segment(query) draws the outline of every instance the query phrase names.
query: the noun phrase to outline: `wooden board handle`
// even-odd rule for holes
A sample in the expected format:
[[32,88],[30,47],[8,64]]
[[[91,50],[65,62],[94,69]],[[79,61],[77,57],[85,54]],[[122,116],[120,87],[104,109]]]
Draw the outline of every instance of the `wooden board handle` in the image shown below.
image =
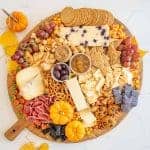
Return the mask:
[[5,137],[9,140],[13,141],[20,133],[23,129],[27,127],[29,124],[26,120],[22,119],[19,120],[10,128],[5,132]]

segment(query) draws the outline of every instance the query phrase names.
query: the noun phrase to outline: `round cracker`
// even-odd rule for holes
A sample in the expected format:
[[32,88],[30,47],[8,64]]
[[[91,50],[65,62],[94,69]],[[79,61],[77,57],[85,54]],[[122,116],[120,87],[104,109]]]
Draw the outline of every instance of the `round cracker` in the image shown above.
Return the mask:
[[63,9],[61,13],[61,19],[64,24],[68,24],[68,23],[72,22],[72,21],[74,18],[74,9],[71,7],[67,7]]

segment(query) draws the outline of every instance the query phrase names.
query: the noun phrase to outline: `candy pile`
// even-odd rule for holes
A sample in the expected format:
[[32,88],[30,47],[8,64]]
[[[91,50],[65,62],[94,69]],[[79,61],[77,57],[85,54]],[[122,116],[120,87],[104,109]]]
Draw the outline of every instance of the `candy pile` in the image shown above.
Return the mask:
[[137,106],[139,93],[138,91],[133,89],[133,88],[130,84],[126,84],[123,88],[119,87],[112,88],[114,89],[112,91],[115,98],[115,102],[118,104],[121,104],[121,107],[124,112],[128,112],[131,108]]

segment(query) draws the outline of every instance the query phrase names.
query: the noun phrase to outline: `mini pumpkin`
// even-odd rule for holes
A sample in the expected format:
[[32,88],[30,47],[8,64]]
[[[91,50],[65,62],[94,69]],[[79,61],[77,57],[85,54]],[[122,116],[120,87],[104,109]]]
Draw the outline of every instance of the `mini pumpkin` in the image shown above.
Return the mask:
[[18,11],[13,11],[15,12],[12,12],[11,16],[16,19],[16,21],[11,18],[10,16],[6,19],[6,23],[8,27],[11,31],[18,32],[20,32],[24,30],[28,25],[28,19],[27,18],[22,12]]
[[78,142],[79,141],[84,137],[85,133],[85,129],[83,123],[79,121],[73,121],[69,123],[68,123],[65,129],[65,134],[69,141],[74,142]]
[[58,101],[54,103],[50,108],[50,117],[55,125],[56,124],[62,125],[66,124],[73,118],[73,114],[74,112],[73,108],[68,102],[62,101]]

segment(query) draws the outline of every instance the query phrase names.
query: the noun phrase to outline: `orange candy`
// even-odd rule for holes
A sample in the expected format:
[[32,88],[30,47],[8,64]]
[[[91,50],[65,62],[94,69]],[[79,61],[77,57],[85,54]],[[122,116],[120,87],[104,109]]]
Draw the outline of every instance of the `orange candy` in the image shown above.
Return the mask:
[[64,125],[65,124],[69,122],[73,117],[73,115],[74,111],[72,106],[67,102],[63,101],[58,101],[54,103],[50,108],[50,117],[52,120],[54,124]]
[[82,140],[85,134],[85,129],[83,123],[79,121],[73,121],[68,124],[67,125],[65,129],[65,134],[67,137],[69,141],[73,142],[77,142],[81,140],[81,138]]
[[6,20],[6,23],[8,27],[11,31],[17,32],[21,32],[22,31],[28,26],[28,22],[27,18],[23,13],[18,11],[13,11],[15,12],[12,12],[11,16],[15,18],[17,20],[15,21],[10,17],[9,16]]

